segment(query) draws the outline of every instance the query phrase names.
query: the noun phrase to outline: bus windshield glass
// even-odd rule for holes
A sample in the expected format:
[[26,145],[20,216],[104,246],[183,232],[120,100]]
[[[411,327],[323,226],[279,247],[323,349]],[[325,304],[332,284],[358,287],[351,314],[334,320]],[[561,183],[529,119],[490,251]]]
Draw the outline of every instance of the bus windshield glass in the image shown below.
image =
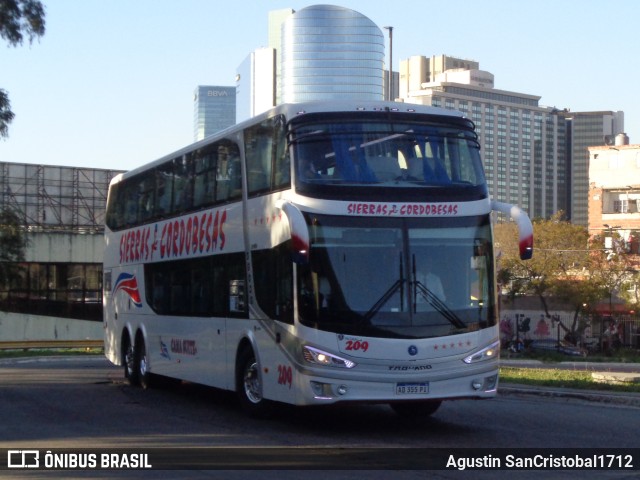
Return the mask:
[[311,247],[308,265],[298,265],[298,308],[300,322],[312,328],[346,334],[398,338],[429,338],[470,332],[495,325],[496,318],[490,224],[488,216],[430,219],[380,218],[372,226],[371,219],[315,215],[310,217]]
[[436,121],[420,121],[420,116],[405,116],[392,122],[379,115],[375,118],[351,114],[350,120],[343,117],[331,120],[319,116],[318,122],[306,122],[300,125],[293,123],[290,129],[290,141],[295,165],[297,190],[306,193],[323,190],[330,186],[346,186],[351,189],[360,185],[366,186],[369,191],[372,186],[401,188],[414,187],[426,187],[454,188],[469,187],[484,188],[485,183],[479,151],[479,144],[471,122],[457,117],[438,116]]

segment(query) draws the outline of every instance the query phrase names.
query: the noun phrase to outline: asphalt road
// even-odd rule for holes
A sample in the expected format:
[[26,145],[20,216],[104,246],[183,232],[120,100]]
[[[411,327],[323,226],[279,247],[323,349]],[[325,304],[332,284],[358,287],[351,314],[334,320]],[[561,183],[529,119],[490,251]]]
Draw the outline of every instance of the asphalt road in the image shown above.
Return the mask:
[[[430,449],[483,448],[500,449],[543,448],[614,449],[637,448],[640,444],[640,407],[584,401],[572,398],[511,394],[487,401],[464,400],[445,403],[432,418],[420,421],[401,419],[386,405],[309,408],[281,407],[267,420],[248,419],[239,408],[233,394],[192,384],[184,384],[145,391],[125,384],[120,368],[112,367],[103,357],[69,357],[53,359],[1,360],[0,365],[0,406],[3,420],[0,424],[0,449],[85,449],[179,447],[198,448],[221,447],[274,447],[283,452],[298,447],[332,447],[334,452],[352,448],[370,449],[393,448],[389,456],[413,448]],[[247,471],[243,470],[171,472],[166,475],[158,471],[119,472],[37,471],[6,477],[7,471],[0,471],[1,478],[85,478],[89,477],[148,478],[246,478],[275,479],[302,478],[300,471],[288,470],[295,466],[275,463],[276,470]],[[541,471],[431,471],[347,470],[360,460],[346,456],[345,470],[326,472],[315,470],[304,472],[304,479],[366,478],[368,479],[539,478]],[[544,471],[544,478],[638,478],[638,471],[565,471]],[[315,468],[322,468],[323,462],[335,462],[334,458],[318,455],[312,459]],[[374,459],[387,465],[395,459]]]

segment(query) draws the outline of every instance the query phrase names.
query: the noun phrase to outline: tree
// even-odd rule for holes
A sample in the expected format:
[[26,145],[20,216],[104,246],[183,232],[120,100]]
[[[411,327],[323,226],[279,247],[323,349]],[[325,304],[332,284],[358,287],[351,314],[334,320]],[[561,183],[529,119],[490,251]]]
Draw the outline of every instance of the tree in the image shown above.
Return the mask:
[[573,308],[573,318],[571,326],[567,329],[561,322],[559,325],[564,328],[566,332],[572,334],[574,338],[574,342],[581,335],[586,324],[580,325],[579,320],[580,313],[588,312],[590,308],[603,298],[603,290],[600,284],[591,277],[580,277],[576,278],[566,278],[556,283],[552,289],[555,295]]
[[513,223],[495,225],[496,243],[499,247],[499,280],[507,289],[511,297],[524,293],[538,296],[542,302],[545,313],[549,316],[546,298],[552,294],[558,281],[565,278],[584,266],[588,257],[587,253],[588,233],[584,227],[573,225],[563,219],[563,212],[559,212],[548,220],[537,220],[533,221],[534,233],[534,254],[530,260],[520,260],[517,248],[518,243],[516,227]]
[[631,256],[626,254],[622,239],[617,233],[613,233],[611,239],[611,245],[605,246],[605,239],[603,235],[598,235],[593,238],[591,242],[590,269],[590,276],[600,289],[601,293],[601,300],[605,298],[609,300],[609,305],[610,313],[612,313],[612,301],[614,296],[621,296],[633,279]]
[[[31,45],[35,38],[40,38],[45,33],[45,10],[43,4],[38,0],[0,0],[0,36],[8,42],[10,46],[15,47],[24,43],[25,36]],[[8,126],[14,118],[14,114],[11,110],[8,93],[4,90],[0,88],[0,138],[6,138],[8,135]]]
[[13,280],[18,277],[21,269],[19,262],[23,262],[25,257],[26,240],[19,216],[11,210],[6,209],[0,211],[0,286],[9,286]]
[[498,224],[495,229],[496,243],[499,247],[498,256],[498,280],[512,298],[519,294],[527,294],[539,297],[546,317],[551,318],[548,306],[548,298],[553,297],[563,300],[574,308],[574,317],[570,332],[574,334],[578,326],[578,316],[584,304],[593,304],[595,299],[601,298],[601,288],[590,281],[590,276],[584,274],[590,270],[591,260],[588,247],[589,236],[586,228],[568,223],[563,217],[563,212],[559,212],[547,220],[537,220],[533,221],[534,233],[534,254],[531,260],[520,260],[517,248],[517,232],[514,224]]

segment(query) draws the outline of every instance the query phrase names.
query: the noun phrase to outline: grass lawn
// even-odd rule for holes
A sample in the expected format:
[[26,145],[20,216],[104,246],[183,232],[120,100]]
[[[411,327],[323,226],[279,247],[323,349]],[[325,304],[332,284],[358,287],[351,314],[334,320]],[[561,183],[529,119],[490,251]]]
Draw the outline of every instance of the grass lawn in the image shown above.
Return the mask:
[[542,386],[562,388],[585,389],[606,391],[627,392],[635,392],[640,393],[640,383],[627,384],[623,385],[602,383],[594,381],[592,377],[591,372],[583,371],[547,368],[526,368],[500,367],[500,379],[501,383],[510,383],[534,386]]
[[[621,385],[615,385],[597,382],[593,380],[591,372],[579,369],[529,368],[501,367],[500,371],[501,383],[516,383],[525,385],[597,390],[625,392],[640,392],[640,383]],[[508,352],[502,352],[502,359],[510,359],[537,360],[544,363],[577,362],[604,363],[608,362],[619,363],[640,363],[640,354],[637,350],[625,349],[614,352],[610,355],[596,355],[584,357],[569,356],[553,352],[529,352],[510,356]]]

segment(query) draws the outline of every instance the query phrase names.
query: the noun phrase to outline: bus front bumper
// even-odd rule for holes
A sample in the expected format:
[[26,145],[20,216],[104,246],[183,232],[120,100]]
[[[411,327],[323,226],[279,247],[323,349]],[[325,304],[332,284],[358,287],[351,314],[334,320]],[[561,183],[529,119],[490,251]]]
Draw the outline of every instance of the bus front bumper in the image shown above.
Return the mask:
[[343,378],[341,379],[311,375],[302,375],[300,393],[297,403],[301,405],[317,405],[344,402],[373,403],[384,403],[412,401],[446,400],[455,399],[474,398],[479,399],[496,397],[499,378],[498,367],[488,370],[478,371],[465,375],[458,375],[448,378],[418,378],[414,376],[404,378],[395,376],[393,379],[359,380]]

